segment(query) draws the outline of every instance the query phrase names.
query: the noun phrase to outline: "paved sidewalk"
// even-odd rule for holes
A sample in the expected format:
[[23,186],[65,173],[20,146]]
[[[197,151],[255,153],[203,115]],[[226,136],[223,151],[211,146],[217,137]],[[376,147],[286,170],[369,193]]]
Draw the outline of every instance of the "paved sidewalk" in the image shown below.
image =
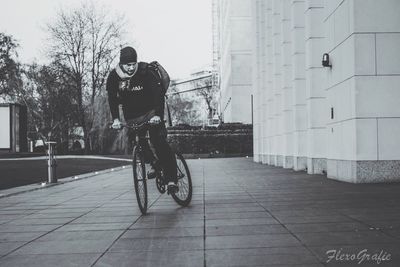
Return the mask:
[[[320,176],[253,163],[250,158],[188,160],[195,186],[192,204],[189,208],[180,208],[169,196],[158,194],[153,181],[150,181],[150,207],[148,216],[141,216],[136,202],[130,168],[85,179],[7,197],[0,198],[0,266],[185,266],[302,266],[306,267],[333,266],[400,266],[400,184],[377,184],[357,185],[333,181]],[[359,265],[353,255],[365,260]],[[381,258],[389,260],[378,263]]]

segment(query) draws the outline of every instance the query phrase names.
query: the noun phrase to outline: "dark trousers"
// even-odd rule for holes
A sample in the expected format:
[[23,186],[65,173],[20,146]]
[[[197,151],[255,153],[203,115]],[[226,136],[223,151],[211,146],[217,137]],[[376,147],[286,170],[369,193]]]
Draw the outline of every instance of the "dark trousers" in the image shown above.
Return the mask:
[[[155,153],[158,159],[156,165],[159,165],[162,169],[165,177],[168,181],[177,182],[177,167],[176,163],[175,154],[172,150],[167,141],[167,131],[164,125],[163,124],[151,127],[149,131],[151,144],[155,151]],[[144,148],[146,157],[149,162],[154,162],[156,159],[152,156],[151,149],[146,139],[141,138],[141,146]],[[138,132],[140,136],[146,136],[146,130]],[[132,134],[129,134],[131,140]]]

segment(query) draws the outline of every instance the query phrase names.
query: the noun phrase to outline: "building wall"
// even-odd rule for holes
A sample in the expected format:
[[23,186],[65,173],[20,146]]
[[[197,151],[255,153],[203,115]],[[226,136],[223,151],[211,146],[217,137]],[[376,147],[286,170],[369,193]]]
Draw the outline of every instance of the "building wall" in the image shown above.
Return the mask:
[[224,122],[233,122],[252,123],[252,44],[251,32],[252,30],[252,17],[251,2],[247,0],[216,0],[219,7],[219,19],[218,24],[219,36],[220,62],[219,66],[220,70],[220,91],[220,110]]
[[[398,52],[400,45],[400,2],[396,0],[257,0],[249,2],[252,6],[253,73],[252,78],[254,100],[254,161],[299,170],[307,170],[308,174],[326,173],[329,178],[356,183],[369,182],[396,181],[400,180],[400,110],[398,106],[400,102],[400,56]],[[332,67],[323,67],[321,62],[323,53],[329,54]]]

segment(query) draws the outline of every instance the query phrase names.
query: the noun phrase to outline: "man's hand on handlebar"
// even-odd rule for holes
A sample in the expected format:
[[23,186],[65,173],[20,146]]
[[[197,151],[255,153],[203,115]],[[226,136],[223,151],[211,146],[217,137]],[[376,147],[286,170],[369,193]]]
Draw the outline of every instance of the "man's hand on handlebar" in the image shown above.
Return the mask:
[[114,119],[114,120],[111,126],[112,129],[120,130],[122,128],[122,124],[118,118]]
[[158,116],[153,116],[149,121],[150,124],[159,124],[161,122],[161,118]]

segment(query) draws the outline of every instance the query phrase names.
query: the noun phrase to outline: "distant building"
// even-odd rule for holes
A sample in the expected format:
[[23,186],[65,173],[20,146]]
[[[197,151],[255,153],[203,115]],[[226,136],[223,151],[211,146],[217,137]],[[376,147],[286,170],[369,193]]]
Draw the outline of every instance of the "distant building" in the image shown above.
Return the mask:
[[252,34],[252,22],[251,1],[247,0],[213,0],[213,33],[214,67],[218,72],[218,78],[220,90],[219,103],[219,111],[224,122],[233,122],[252,123]]
[[[202,125],[216,124],[215,114],[218,118],[217,108],[216,107],[210,115],[208,112],[207,106],[203,97],[199,93],[200,90],[206,90],[210,89],[213,85],[212,78],[213,80],[213,72],[211,67],[205,67],[201,69],[196,70],[191,73],[189,77],[183,79],[177,80],[173,80],[170,86],[175,88],[176,92],[169,92],[170,95],[174,95],[179,94],[183,98],[192,102],[194,107],[198,115],[198,120],[202,121]],[[218,94],[213,97],[215,103],[217,99]],[[214,106],[217,107],[217,105]]]
[[28,152],[27,127],[27,111],[26,106],[21,105],[12,103],[10,104],[2,103],[4,104],[0,104],[0,150],[10,152]]

